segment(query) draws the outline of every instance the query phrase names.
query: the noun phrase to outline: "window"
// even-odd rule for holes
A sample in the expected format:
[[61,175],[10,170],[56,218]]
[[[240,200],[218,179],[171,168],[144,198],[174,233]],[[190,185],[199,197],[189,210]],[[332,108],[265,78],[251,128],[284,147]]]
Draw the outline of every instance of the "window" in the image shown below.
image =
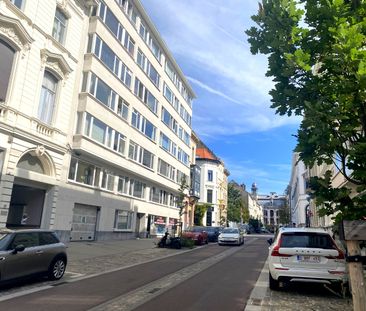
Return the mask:
[[139,97],[142,101],[150,110],[156,114],[157,112],[158,106],[158,102],[156,99],[146,87],[136,78],[135,79],[135,86],[134,91],[135,95]]
[[8,44],[0,39],[0,102],[5,102],[11,73],[15,51],[15,50],[11,48]]
[[149,121],[136,110],[134,109],[132,113],[132,118],[131,123],[132,125],[146,136],[152,140],[155,141],[156,135],[156,127]]
[[160,193],[158,189],[154,187],[151,187],[150,190],[150,201],[157,203],[159,203],[160,200],[159,195]]
[[11,0],[12,3],[20,9],[22,10],[23,6],[23,0]]
[[159,159],[158,164],[158,172],[162,175],[174,181],[175,181],[176,172],[176,168],[175,168],[171,165],[161,159]]
[[171,103],[173,103],[173,94],[169,87],[165,84],[164,87],[164,95],[167,100]]
[[53,27],[52,34],[52,35],[58,42],[62,44],[64,43],[66,27],[67,22],[67,18],[65,14],[58,8],[56,8],[56,10]]
[[155,85],[157,87],[159,87],[160,76],[157,71],[143,53],[140,49],[138,49],[137,58],[137,62],[140,67],[147,75],[150,79]]
[[41,92],[39,107],[38,114],[38,118],[43,122],[47,124],[51,124],[55,107],[56,93],[57,89],[58,79],[52,74],[46,70],[44,75]]
[[145,191],[146,185],[143,183],[139,181],[131,179],[130,184],[130,192],[129,194],[135,197],[140,198],[145,198]]
[[48,245],[52,244],[59,243],[59,241],[55,233],[51,232],[40,232],[39,235],[39,244],[42,245]]
[[121,82],[129,88],[131,87],[132,75],[131,71],[115,54],[111,48],[96,35],[89,36],[88,52],[92,52],[119,78]]
[[[94,140],[123,155],[124,155],[125,151],[125,143],[126,137],[122,134],[108,126],[93,116],[87,113],[85,119],[84,125],[84,129],[83,133]],[[82,122],[82,118],[79,118],[78,122]]]
[[125,194],[129,193],[128,192],[128,186],[129,178],[124,176],[119,176],[118,179],[118,184],[117,189],[118,193]]
[[208,181],[213,181],[213,171],[212,170],[208,170]]
[[132,160],[141,164],[151,169],[153,169],[154,165],[154,155],[150,152],[132,141],[130,141],[128,157]]
[[102,173],[101,184],[101,188],[104,189],[111,191],[115,190],[114,189],[114,174],[113,176],[110,172],[103,170]]
[[207,203],[212,203],[213,201],[212,202],[213,198],[213,191],[210,189],[208,189],[207,192]]
[[99,186],[99,182],[100,168],[98,168],[93,165],[79,160],[75,158],[71,159],[69,174],[68,179],[77,182],[92,186]]
[[181,148],[178,148],[178,160],[187,166],[189,165],[189,158],[188,154],[184,152]]
[[126,211],[120,210],[116,210],[115,217],[115,229],[120,230],[131,230],[132,228],[132,226],[133,212]]
[[119,97],[118,102],[117,110],[117,114],[121,116],[123,119],[128,120],[129,106],[129,105],[123,98]]

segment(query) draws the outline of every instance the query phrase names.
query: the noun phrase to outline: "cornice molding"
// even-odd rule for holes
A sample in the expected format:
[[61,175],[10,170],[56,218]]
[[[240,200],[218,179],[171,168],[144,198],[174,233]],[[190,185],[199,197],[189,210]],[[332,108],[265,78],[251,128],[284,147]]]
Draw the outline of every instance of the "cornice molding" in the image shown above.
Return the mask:
[[22,53],[22,57],[24,57],[27,51],[30,50],[32,42],[34,42],[34,40],[29,34],[19,20],[6,16],[0,13],[0,34],[7,38],[14,44],[16,49]]

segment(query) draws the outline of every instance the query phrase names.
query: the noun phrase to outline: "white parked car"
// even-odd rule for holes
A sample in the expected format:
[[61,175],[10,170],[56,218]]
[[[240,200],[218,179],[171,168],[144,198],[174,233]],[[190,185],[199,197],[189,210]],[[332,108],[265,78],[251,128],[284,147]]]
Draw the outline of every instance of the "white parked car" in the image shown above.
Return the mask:
[[268,260],[269,264],[269,287],[275,290],[279,288],[279,282],[291,283],[292,282],[304,282],[330,284],[336,283],[340,284],[347,281],[347,273],[344,253],[340,250],[331,236],[324,229],[308,228],[281,228],[278,232],[274,241],[268,240],[270,244]]
[[237,228],[225,227],[227,228],[223,228],[218,237],[218,243],[219,245],[228,244],[240,245],[244,244],[244,235],[243,231]]

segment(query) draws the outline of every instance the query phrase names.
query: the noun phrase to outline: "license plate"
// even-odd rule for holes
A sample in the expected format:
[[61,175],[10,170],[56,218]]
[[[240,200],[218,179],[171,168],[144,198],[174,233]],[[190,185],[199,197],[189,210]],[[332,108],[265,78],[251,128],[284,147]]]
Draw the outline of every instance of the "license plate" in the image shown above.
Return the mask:
[[305,262],[316,263],[320,263],[320,257],[318,256],[303,256],[297,255],[297,260],[300,262]]

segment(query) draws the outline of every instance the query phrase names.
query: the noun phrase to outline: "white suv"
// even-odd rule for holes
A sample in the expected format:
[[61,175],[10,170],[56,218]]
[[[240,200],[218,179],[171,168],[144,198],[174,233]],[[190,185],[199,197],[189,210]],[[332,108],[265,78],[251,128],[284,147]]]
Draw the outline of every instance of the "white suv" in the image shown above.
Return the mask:
[[308,282],[328,284],[338,283],[341,284],[347,281],[347,274],[344,254],[337,246],[335,242],[329,234],[324,229],[306,228],[280,228],[273,242],[269,238],[268,242],[270,243],[268,260],[269,264],[269,287],[275,290],[279,288],[279,282]]

